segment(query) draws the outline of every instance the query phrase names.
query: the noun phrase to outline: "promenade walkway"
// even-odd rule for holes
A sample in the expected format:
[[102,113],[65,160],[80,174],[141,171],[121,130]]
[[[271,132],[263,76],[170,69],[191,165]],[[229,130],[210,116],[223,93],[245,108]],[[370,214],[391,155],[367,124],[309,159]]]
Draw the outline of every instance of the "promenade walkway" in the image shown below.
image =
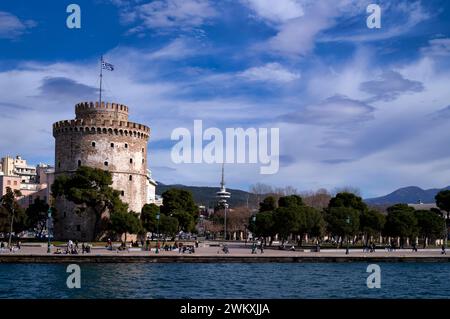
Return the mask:
[[[211,243],[200,243],[199,247],[195,249],[195,253],[181,253],[177,250],[171,251],[165,251],[161,248],[157,255],[154,248],[150,251],[144,251],[139,248],[132,248],[123,251],[115,250],[107,250],[106,247],[94,247],[89,254],[83,255],[98,256],[175,256],[204,257],[218,256],[223,257],[233,256],[238,257],[249,257],[253,258],[262,257],[339,257],[345,258],[364,257],[374,258],[372,257],[389,257],[420,258],[422,257],[445,258],[449,255],[442,255],[440,249],[421,249],[417,252],[414,252],[410,249],[398,249],[394,251],[387,251],[383,249],[379,249],[374,252],[363,252],[362,249],[350,249],[348,255],[345,254],[345,249],[323,249],[319,252],[313,252],[309,249],[293,251],[266,247],[262,254],[258,248],[257,254],[251,254],[251,245],[247,243],[247,248],[242,244],[231,243],[227,243],[230,252],[226,255],[219,246],[210,246]],[[22,255],[33,256],[48,256],[46,243],[39,246],[36,245],[32,246],[23,245],[21,249],[11,252],[7,249],[0,251],[0,256],[9,255],[13,255],[18,256]],[[51,247],[51,255],[55,255],[56,247]],[[81,256],[81,248],[79,251]],[[75,257],[78,255],[70,255]]]

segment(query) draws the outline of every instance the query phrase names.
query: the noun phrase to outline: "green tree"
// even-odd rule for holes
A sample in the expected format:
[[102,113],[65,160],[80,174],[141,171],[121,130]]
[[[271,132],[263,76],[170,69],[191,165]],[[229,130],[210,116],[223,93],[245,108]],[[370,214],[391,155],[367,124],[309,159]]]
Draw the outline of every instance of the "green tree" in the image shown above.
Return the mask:
[[271,196],[269,196],[265,198],[264,199],[259,205],[259,212],[274,211],[276,208],[276,201],[275,197]]
[[291,207],[300,206],[304,205],[301,197],[297,195],[290,195],[288,196],[284,196],[279,198],[278,202],[278,206],[281,207]]
[[309,236],[319,238],[323,235],[325,230],[326,224],[323,216],[321,212],[314,208],[313,207],[305,206],[304,210],[306,226],[306,232]]
[[186,211],[180,210],[175,210],[172,215],[171,213],[170,215],[176,218],[178,221],[179,227],[178,225],[179,231],[181,230],[187,232],[191,232],[195,231],[195,221],[194,216]]
[[435,196],[436,204],[439,208],[447,213],[447,219],[449,219],[450,217],[450,190],[445,190],[441,191]]
[[400,245],[403,249],[404,243],[404,239],[410,237],[414,237],[418,233],[417,225],[417,221],[414,208],[410,207],[405,204],[397,204],[392,206],[387,209],[388,213],[385,226],[384,231],[387,236],[400,237]]
[[141,212],[140,218],[142,223],[143,228],[148,232],[156,232],[157,219],[157,215],[160,211],[160,207],[152,203],[150,204],[145,204],[142,209]]
[[138,214],[132,212],[128,212],[125,210],[120,211],[116,211],[111,214],[110,219],[110,225],[109,229],[121,237],[125,233],[125,243],[127,240],[127,234],[138,234],[143,230],[141,222],[139,218]]
[[6,208],[0,205],[0,233],[2,233],[4,235],[8,233],[10,229],[10,218],[9,213]]
[[375,210],[369,210],[361,212],[363,213],[360,216],[360,228],[361,232],[365,234],[366,238],[366,243],[365,241],[366,246],[368,245],[370,236],[375,236],[381,234],[382,231],[386,222],[386,216],[379,212]]
[[36,229],[38,232],[38,236],[41,237],[43,232],[46,227],[48,216],[49,205],[43,200],[38,198],[26,209],[27,223],[27,229]]
[[270,211],[265,211],[256,214],[256,218],[253,222],[253,215],[249,219],[249,230],[257,237],[262,237],[264,241],[264,244],[266,244],[266,238],[269,237],[274,236],[276,233],[274,226],[274,213]]
[[53,197],[63,196],[69,201],[77,204],[80,212],[94,213],[95,223],[93,233],[93,237],[97,240],[107,228],[108,224],[108,220],[102,217],[107,211],[111,215],[116,212],[122,213],[128,209],[128,205],[121,201],[119,191],[115,190],[111,187],[112,183],[112,177],[110,172],[104,170],[82,166],[72,175],[62,175],[57,178],[51,187]]
[[280,207],[275,210],[273,217],[274,217],[274,229],[279,236],[282,240],[282,245],[286,241],[291,234],[299,234],[300,225],[305,224],[305,219],[304,215],[301,210],[297,207]]
[[352,193],[346,192],[342,192],[337,194],[332,198],[331,199],[329,203],[328,208],[335,207],[343,207],[352,208],[356,210],[361,213],[367,210],[368,208],[366,204],[362,201],[362,198]]
[[342,206],[328,208],[326,212],[325,218],[328,227],[328,231],[333,234],[341,237],[341,247],[344,238],[348,238],[357,234],[359,227],[360,222],[359,218],[360,212],[354,208]]
[[174,237],[178,231],[179,227],[178,219],[174,217],[165,215],[161,215],[160,220],[159,230],[161,234],[163,234],[167,236]]
[[418,232],[419,236],[423,237],[424,249],[428,240],[440,238],[444,235],[445,228],[445,221],[442,217],[437,214],[430,211],[424,210],[415,210],[415,216],[417,220]]
[[10,226],[8,231],[9,233],[9,247],[11,247],[11,240],[13,232],[17,233],[23,230],[25,223],[25,216],[22,208],[18,205],[17,199],[22,196],[21,192],[18,190],[13,190],[9,187],[6,187],[6,193],[1,197],[0,202],[2,207],[6,210]]
[[162,193],[163,204],[160,208],[161,213],[170,216],[177,218],[179,225],[179,229],[189,232],[195,230],[195,224],[198,217],[198,208],[195,204],[191,192],[181,189],[172,188]]

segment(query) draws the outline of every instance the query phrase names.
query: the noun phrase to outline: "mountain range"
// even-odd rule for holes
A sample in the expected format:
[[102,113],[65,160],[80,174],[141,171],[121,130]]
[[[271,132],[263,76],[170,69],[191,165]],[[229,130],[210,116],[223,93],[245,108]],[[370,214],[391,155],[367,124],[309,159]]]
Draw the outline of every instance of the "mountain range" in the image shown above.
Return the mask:
[[438,192],[442,190],[450,190],[450,186],[441,189],[435,188],[425,190],[419,187],[415,186],[410,186],[408,187],[400,188],[389,194],[384,196],[373,198],[363,200],[368,204],[377,205],[381,205],[401,203],[417,203],[420,201],[426,204],[431,203],[435,203],[435,197]]
[[[417,203],[420,201],[423,203],[435,203],[435,195],[442,190],[450,190],[450,186],[441,189],[435,188],[425,190],[416,186],[407,186],[409,187],[400,188],[384,196],[364,199],[365,202],[370,205],[390,205],[398,203]],[[159,182],[155,192],[160,195],[165,191],[171,188],[179,188],[191,191],[195,201],[199,205],[203,205],[207,207],[213,207],[217,200],[215,196],[219,188],[215,187],[190,186],[178,184],[167,185]],[[255,195],[245,191],[237,189],[226,189],[231,193],[231,197],[228,201],[231,207],[246,206],[248,201],[250,207],[256,206],[256,202]]]

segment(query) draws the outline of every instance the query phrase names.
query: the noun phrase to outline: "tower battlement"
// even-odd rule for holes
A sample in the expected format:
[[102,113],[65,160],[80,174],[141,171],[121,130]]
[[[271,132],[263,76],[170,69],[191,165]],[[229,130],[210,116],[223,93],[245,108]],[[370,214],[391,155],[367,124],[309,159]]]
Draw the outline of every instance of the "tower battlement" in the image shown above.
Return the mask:
[[53,123],[53,136],[60,134],[77,132],[84,133],[89,133],[93,134],[97,133],[102,134],[112,134],[124,136],[133,136],[148,139],[150,134],[150,128],[145,125],[133,122],[105,119],[90,118],[86,119],[63,120]]
[[122,104],[106,102],[82,102],[75,105],[75,113],[77,119],[94,118],[111,118],[126,121],[128,120],[128,114],[129,110],[127,106]]

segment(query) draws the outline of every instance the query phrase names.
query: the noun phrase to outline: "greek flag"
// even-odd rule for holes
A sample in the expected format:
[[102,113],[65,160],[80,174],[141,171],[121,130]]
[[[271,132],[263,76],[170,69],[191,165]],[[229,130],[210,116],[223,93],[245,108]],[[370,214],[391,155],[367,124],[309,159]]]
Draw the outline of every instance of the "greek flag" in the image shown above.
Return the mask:
[[102,61],[102,69],[106,69],[107,70],[112,71],[114,70],[114,66],[112,64]]

